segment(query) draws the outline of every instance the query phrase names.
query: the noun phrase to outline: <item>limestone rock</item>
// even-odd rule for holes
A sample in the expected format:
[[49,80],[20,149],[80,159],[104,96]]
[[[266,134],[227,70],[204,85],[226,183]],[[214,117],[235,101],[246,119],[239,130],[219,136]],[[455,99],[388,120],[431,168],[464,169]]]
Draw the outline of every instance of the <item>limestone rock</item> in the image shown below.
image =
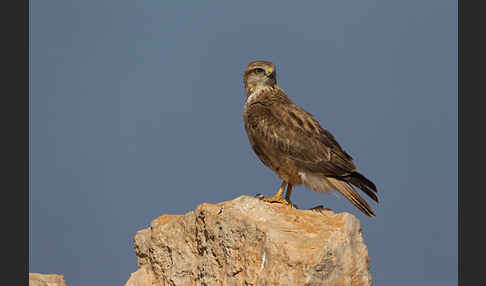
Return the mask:
[[33,273],[29,273],[29,286],[66,286],[66,283],[63,275],[55,274],[47,274]]
[[125,285],[126,286],[144,286],[151,285],[149,286],[156,285],[154,282],[156,280],[154,276],[153,273],[147,265],[142,265],[136,272],[132,273],[129,279]]
[[310,210],[293,209],[279,204],[272,204],[247,196],[242,196],[230,201],[213,204],[203,203],[194,210],[184,215],[163,215],[152,221],[151,226],[138,232],[135,237],[134,246],[140,268],[129,279],[125,286],[182,285],[303,285],[357,286],[372,285],[369,269],[368,250],[363,241],[359,220],[349,213],[336,214],[332,211],[320,209]]

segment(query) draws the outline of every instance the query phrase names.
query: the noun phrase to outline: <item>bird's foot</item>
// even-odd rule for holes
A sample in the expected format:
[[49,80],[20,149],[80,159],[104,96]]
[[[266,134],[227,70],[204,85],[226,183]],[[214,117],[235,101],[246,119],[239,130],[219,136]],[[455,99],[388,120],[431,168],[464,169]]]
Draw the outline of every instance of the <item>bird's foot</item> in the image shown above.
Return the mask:
[[314,211],[321,213],[325,213],[323,212],[329,211],[333,212],[333,210],[325,207],[322,205],[321,205],[308,209]]
[[293,204],[290,200],[286,200],[282,198],[277,196],[271,197],[267,197],[261,194],[257,194],[256,197],[261,200],[266,202],[273,203],[278,203],[297,209],[297,205]]

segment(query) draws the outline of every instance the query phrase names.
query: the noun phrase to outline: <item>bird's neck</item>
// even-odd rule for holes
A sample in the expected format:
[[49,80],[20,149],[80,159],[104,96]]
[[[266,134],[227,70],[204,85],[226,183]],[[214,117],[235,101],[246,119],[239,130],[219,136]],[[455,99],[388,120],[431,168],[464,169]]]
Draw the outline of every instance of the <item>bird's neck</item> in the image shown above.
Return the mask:
[[245,87],[246,95],[246,101],[247,103],[259,99],[264,99],[261,97],[265,97],[270,96],[280,89],[281,88],[276,85],[276,84],[274,85],[257,85],[247,86]]

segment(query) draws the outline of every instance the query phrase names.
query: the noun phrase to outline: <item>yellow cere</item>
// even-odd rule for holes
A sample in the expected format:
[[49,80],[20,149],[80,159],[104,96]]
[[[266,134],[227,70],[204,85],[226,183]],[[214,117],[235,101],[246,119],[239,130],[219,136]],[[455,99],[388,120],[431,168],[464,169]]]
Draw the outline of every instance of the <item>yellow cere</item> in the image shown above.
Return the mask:
[[274,68],[269,67],[271,68],[268,68],[267,72],[268,70],[268,73],[272,73],[273,69]]

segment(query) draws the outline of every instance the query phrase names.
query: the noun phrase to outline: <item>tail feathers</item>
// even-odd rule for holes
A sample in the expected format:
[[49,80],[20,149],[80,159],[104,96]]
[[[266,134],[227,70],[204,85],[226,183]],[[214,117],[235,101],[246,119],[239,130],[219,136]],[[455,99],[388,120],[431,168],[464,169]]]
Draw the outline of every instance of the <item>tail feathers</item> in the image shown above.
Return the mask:
[[369,180],[361,174],[357,172],[355,172],[345,178],[346,180],[360,189],[369,196],[376,202],[378,202],[378,198],[376,194],[378,192],[376,187],[374,183]]
[[345,197],[363,213],[368,216],[372,217],[376,217],[376,215],[372,209],[368,204],[348,182],[337,179],[336,178],[328,177],[327,179],[335,188],[337,190]]
[[376,216],[373,210],[368,204],[350,184],[354,184],[377,202],[379,201],[375,193],[376,189],[375,185],[370,181],[360,174],[356,172],[349,176],[339,178],[327,177],[317,174],[306,172],[300,172],[299,174],[304,184],[317,192],[329,193],[333,189],[337,190],[362,212],[366,215],[372,217]]

